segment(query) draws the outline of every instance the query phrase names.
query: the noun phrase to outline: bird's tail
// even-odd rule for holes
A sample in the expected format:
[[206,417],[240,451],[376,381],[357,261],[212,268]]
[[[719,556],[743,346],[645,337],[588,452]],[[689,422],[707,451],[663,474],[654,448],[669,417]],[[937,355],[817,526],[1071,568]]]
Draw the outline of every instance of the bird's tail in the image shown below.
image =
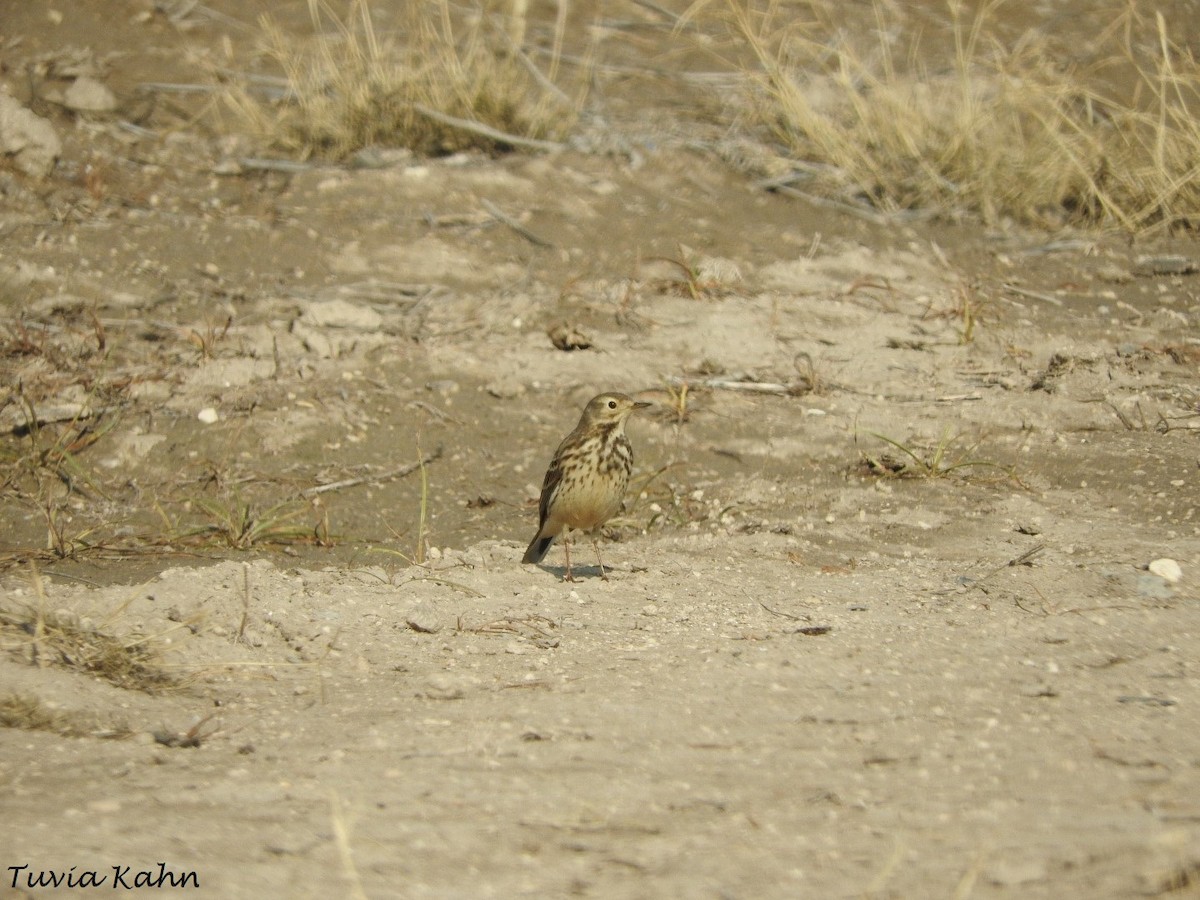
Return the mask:
[[543,536],[539,533],[534,538],[529,545],[522,559],[522,563],[537,563],[541,561],[548,551],[556,535]]

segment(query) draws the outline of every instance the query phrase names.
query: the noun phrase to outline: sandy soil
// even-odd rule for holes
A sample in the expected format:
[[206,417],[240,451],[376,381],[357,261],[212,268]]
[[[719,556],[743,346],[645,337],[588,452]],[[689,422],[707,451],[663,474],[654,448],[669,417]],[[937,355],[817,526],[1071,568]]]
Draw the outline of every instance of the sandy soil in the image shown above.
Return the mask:
[[[3,311],[10,349],[21,326],[40,336],[42,350],[4,358],[6,449],[27,440],[17,380],[49,430],[112,401],[111,430],[77,454],[85,476],[40,495],[18,481],[3,494],[4,551],[46,546],[48,508],[69,557],[6,569],[0,606],[9,617],[148,642],[172,683],[142,691],[72,669],[33,628],[4,631],[2,690],[72,718],[79,736],[9,727],[0,733],[0,897],[77,896],[86,889],[30,887],[39,871],[117,878],[196,875],[179,893],[217,897],[805,897],[1106,898],[1200,896],[1200,406],[1200,254],[1192,238],[1050,235],[932,223],[877,223],[764,191],[719,158],[709,126],[686,124],[676,82],[631,85],[614,76],[597,95],[610,119],[560,154],[418,160],[394,153],[372,168],[314,165],[288,175],[237,168],[238,144],[203,132],[164,99],[146,122],[157,138],[135,137],[108,120],[43,108],[63,137],[63,162],[45,183],[3,172]],[[121,103],[134,103],[140,82],[197,81],[186,54],[247,47],[248,4],[211,4],[236,22],[193,13],[174,24],[147,3],[124,2],[108,23],[90,3],[7,3],[0,10],[12,59],[3,80],[27,102],[20,61],[83,47]],[[537,492],[548,457],[592,394],[613,388],[657,403],[630,425],[639,479],[603,548],[612,578],[602,581],[584,542],[581,582],[564,585],[559,548],[538,568],[517,562],[535,526]],[[241,550],[221,546],[218,523],[245,503],[265,525]],[[588,338],[589,349],[558,350],[546,331],[561,322]],[[333,546],[290,540],[268,526],[277,504],[289,523]],[[660,29],[621,45],[647,54],[671,36]],[[652,23],[651,10],[622,4],[611,15]],[[387,478],[427,455],[424,523],[420,471]]]

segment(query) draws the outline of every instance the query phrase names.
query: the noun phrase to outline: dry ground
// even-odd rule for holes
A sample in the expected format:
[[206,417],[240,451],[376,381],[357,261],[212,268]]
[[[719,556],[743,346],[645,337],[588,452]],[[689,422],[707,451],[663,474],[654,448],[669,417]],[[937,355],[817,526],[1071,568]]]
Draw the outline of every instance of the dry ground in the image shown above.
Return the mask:
[[[1103,898],[1196,896],[1200,879],[1200,418],[1200,253],[1191,237],[1047,234],[925,222],[874,222],[763,191],[721,160],[713,125],[687,122],[696,83],[624,73],[619,64],[694,66],[644,5],[614,4],[605,14],[623,25],[594,99],[609,117],[559,154],[421,160],[394,153],[370,168],[313,164],[287,174],[234,165],[240,146],[195,124],[184,101],[159,96],[152,139],[46,108],[64,137],[64,162],[44,185],[4,173],[5,465],[1,681],[7,727],[0,735],[0,897],[76,896],[82,891],[28,887],[30,871],[194,870],[204,897],[842,897]],[[172,21],[145,2],[0,5],[8,84],[22,97],[22,60],[86,47],[123,103],[144,83],[197,81],[188,54],[245,53],[253,5],[217,2]],[[630,426],[641,479],[603,549],[613,577],[601,582],[585,543],[581,582],[562,584],[560,549],[541,567],[520,566],[545,462],[585,401],[600,389],[622,389],[658,404]],[[87,656],[102,634],[139,664],[127,671]],[[589,349],[557,350],[546,329],[562,321],[591,340]],[[1175,582],[1146,568],[1164,558],[1181,567]],[[303,23],[302,4],[272,4]]]

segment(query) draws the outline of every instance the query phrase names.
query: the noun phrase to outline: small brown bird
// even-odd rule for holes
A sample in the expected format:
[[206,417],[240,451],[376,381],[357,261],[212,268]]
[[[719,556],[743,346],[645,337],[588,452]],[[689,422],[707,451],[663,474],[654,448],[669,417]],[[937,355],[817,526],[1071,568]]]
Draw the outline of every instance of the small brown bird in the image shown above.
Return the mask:
[[[633,465],[632,449],[625,432],[626,420],[636,410],[650,407],[649,403],[636,401],[622,393],[603,393],[593,398],[586,406],[578,424],[559,446],[546,474],[540,498],[538,530],[522,558],[522,563],[537,563],[543,559],[553,541],[565,528],[587,531],[596,549],[602,579],[607,580],[596,536],[601,526],[620,511]],[[575,581],[571,569],[569,536],[564,536],[566,563],[565,581]]]

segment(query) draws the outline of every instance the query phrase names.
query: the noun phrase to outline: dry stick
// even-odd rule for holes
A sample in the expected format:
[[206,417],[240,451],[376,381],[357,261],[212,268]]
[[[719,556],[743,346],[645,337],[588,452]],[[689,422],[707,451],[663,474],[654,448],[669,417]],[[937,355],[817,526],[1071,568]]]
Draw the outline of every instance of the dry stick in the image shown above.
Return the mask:
[[481,204],[493,217],[519,234],[535,245],[546,248],[555,248],[554,244],[540,237],[526,228],[517,221],[506,214],[495,205],[485,198],[481,198]]
[[437,459],[442,455],[443,447],[439,445],[437,449],[417,462],[386,472],[376,475],[353,478],[321,485],[303,490],[300,495],[307,498],[328,492],[369,483],[375,483],[396,478],[404,477]]
[[246,157],[237,160],[239,166],[243,169],[249,169],[265,171],[275,171],[287,173],[295,173],[308,171],[316,167],[310,163],[287,160],[282,160],[262,158]]
[[[518,42],[505,30],[501,29],[499,33],[504,37],[508,44],[508,52],[512,54],[517,58],[543,90],[555,96],[563,103],[568,106],[573,106],[571,98],[538,69],[535,63],[524,51]],[[557,56],[552,56],[552,60],[557,60]],[[562,4],[559,11],[563,9]]]
[[655,13],[661,16],[678,26],[680,20],[679,16],[659,5],[648,0],[632,0],[635,4]]
[[210,94],[222,89],[219,85],[192,83],[141,82],[137,86],[137,91],[151,93],[171,93],[182,94],[201,93]]
[[738,391],[787,395],[793,392],[791,386],[781,383],[740,381],[723,378],[708,378],[700,380],[691,380],[672,375],[668,382],[676,386],[684,384],[712,389],[720,389]]
[[235,640],[238,644],[243,640],[248,623],[251,602],[250,585],[250,567],[248,563],[243,563],[243,609]]
[[785,618],[794,621],[810,621],[812,617],[806,616],[798,616],[788,613],[775,610],[769,607],[760,601],[759,604],[764,610],[773,615]]
[[450,116],[420,104],[413,104],[413,111],[446,125],[479,134],[500,143],[552,151],[563,150],[565,145],[555,142],[512,135],[478,122]]
[[1003,284],[1004,289],[1013,293],[1033,299],[1040,300],[1061,307],[1065,304],[1058,298],[1046,293],[1027,290],[1010,283]]
[[1023,553],[992,569],[979,578],[973,581],[968,585],[962,585],[933,592],[938,595],[954,593],[961,591],[967,592],[976,589],[981,589],[988,580],[1006,568],[1032,564],[1032,560],[1044,551],[1046,547],[1045,543],[1036,545]]
[[353,853],[350,838],[350,830],[346,820],[342,802],[340,797],[335,790],[329,789],[329,796],[331,811],[331,820],[335,837],[335,841],[345,878],[349,883],[349,894],[356,900],[368,900],[353,858]]

